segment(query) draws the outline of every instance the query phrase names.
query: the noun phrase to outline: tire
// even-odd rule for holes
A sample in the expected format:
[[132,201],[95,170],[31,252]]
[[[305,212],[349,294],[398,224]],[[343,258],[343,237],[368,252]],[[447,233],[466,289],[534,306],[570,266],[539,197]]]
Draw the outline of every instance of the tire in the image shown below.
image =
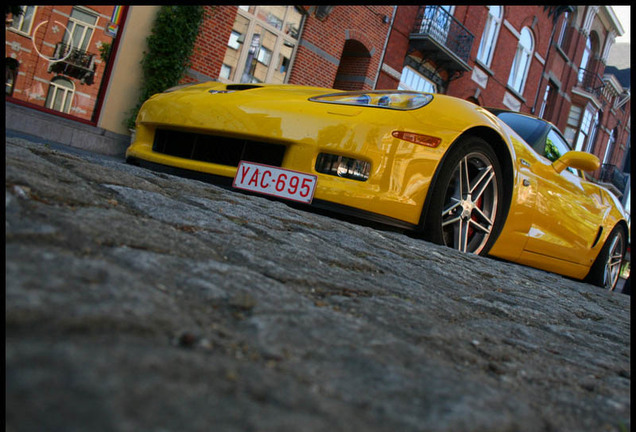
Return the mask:
[[612,292],[617,285],[623,259],[626,249],[626,237],[624,229],[618,225],[612,230],[590,270],[588,275],[584,281],[604,288]]
[[424,226],[424,235],[426,239],[435,243],[448,246],[464,252],[486,255],[494,243],[503,224],[504,214],[502,207],[504,202],[503,181],[501,166],[493,149],[483,139],[476,137],[468,137],[459,142],[451,149],[439,170],[437,177],[428,196],[430,201]]

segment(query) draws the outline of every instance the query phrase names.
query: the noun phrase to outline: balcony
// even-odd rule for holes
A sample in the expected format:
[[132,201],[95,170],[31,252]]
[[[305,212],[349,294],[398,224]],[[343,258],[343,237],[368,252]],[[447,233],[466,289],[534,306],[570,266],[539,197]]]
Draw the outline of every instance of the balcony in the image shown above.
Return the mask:
[[604,87],[604,83],[601,77],[596,73],[586,69],[580,68],[578,74],[578,79],[576,87],[598,98],[599,98]]
[[625,190],[627,183],[628,179],[628,175],[620,171],[615,165],[609,164],[603,164],[601,167],[601,172],[599,178],[599,183],[606,185],[613,192],[620,198],[623,194]]
[[450,72],[463,72],[472,70],[468,62],[475,36],[441,6],[425,6],[420,9],[415,25],[410,35],[410,41],[411,47],[421,52],[424,56]]
[[79,79],[82,84],[93,84],[96,65],[95,64],[95,55],[61,42],[56,44],[53,59],[48,68],[48,72],[53,72],[62,74]]

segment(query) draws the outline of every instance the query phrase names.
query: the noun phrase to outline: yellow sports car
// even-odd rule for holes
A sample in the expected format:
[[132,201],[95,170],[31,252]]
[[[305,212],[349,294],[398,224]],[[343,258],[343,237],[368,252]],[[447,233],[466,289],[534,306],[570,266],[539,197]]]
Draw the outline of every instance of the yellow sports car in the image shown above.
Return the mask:
[[149,98],[137,116],[136,138],[125,154],[129,163],[202,175],[206,177],[231,179],[235,188],[330,209],[419,232],[425,239],[463,251],[492,256],[580,279],[611,289],[615,288],[626,247],[628,231],[625,214],[619,201],[607,190],[586,180],[582,172],[598,170],[600,160],[591,154],[573,151],[555,127],[540,119],[513,112],[489,110],[450,96],[404,91],[347,92],[304,86],[208,82],[175,88]]

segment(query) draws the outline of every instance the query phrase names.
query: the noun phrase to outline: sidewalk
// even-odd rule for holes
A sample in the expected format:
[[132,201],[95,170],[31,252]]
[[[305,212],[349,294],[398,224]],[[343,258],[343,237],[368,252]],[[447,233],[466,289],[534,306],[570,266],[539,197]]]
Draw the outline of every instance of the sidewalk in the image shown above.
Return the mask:
[[85,124],[6,101],[5,104],[6,112],[5,116],[6,136],[24,138],[37,142],[52,144],[61,144],[106,155],[123,157],[130,141],[128,136],[108,131],[102,128]]

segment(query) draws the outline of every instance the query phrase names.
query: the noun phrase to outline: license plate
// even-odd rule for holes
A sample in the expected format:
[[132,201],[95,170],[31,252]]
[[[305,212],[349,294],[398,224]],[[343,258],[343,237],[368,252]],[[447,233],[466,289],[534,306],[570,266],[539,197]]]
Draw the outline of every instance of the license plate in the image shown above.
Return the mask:
[[232,186],[236,188],[305,203],[310,204],[314,194],[317,176],[271,166],[249,162],[241,161],[238,166],[236,175]]

